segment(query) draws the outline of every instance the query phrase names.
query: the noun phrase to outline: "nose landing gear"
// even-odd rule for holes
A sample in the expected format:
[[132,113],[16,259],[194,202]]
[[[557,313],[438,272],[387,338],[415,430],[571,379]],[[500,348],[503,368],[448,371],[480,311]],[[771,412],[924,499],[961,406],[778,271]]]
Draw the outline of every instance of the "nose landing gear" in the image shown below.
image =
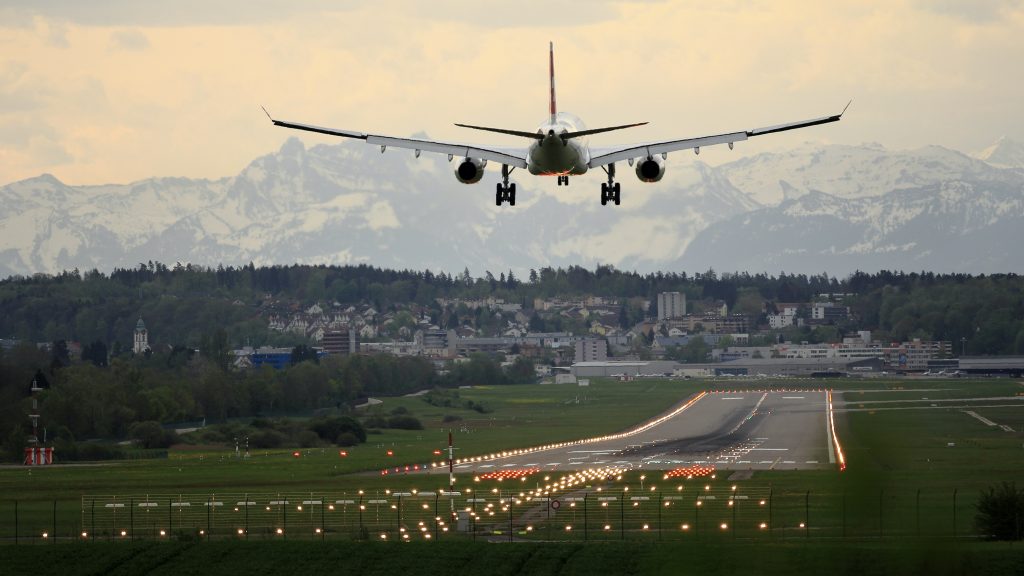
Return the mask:
[[608,182],[601,185],[601,204],[605,205],[611,200],[615,205],[619,205],[621,196],[621,184],[614,182],[615,170],[615,163],[607,164],[607,168],[603,168],[608,176]]
[[557,181],[557,185],[559,186],[563,185],[568,186],[569,184],[569,176],[567,175],[559,175]]
[[510,206],[515,206],[516,187],[515,183],[509,184],[509,175],[511,171],[507,165],[502,165],[502,181],[497,184],[495,202],[497,206],[502,206],[506,200]]

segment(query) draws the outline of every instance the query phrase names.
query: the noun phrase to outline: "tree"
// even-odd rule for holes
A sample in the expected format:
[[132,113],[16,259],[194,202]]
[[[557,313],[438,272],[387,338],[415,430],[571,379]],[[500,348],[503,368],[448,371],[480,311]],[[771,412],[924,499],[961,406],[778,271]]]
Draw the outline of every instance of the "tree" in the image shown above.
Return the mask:
[[976,504],[977,512],[975,519],[975,523],[979,531],[990,539],[1001,540],[1021,540],[1024,533],[1024,490],[1018,489],[1014,482],[1003,482],[998,485],[989,487],[987,491],[982,491]]
[[98,340],[84,347],[81,357],[82,361],[92,362],[96,367],[107,367],[108,365],[107,347],[102,341]]
[[314,349],[304,344],[293,347],[291,354],[290,362],[293,366],[305,361],[311,361],[314,363],[318,363],[319,361],[317,353]]

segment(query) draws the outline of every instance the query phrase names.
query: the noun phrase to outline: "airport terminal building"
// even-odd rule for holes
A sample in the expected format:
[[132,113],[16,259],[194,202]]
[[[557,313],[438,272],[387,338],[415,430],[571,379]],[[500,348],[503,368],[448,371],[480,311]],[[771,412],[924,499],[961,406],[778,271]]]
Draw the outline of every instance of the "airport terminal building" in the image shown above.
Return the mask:
[[572,374],[579,378],[598,377],[704,377],[725,376],[835,377],[860,374],[864,375],[881,374],[884,368],[883,359],[877,358],[802,358],[740,359],[727,362],[715,363],[684,364],[671,361],[612,361],[578,362],[572,365]]

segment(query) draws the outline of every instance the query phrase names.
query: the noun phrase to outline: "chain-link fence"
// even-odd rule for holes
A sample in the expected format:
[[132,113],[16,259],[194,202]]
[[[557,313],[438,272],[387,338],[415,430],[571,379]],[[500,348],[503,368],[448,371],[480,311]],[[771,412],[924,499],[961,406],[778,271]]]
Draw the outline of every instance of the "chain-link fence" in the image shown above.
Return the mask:
[[538,496],[534,493],[493,488],[455,492],[409,491],[236,493],[82,496],[78,515],[59,508],[58,502],[11,502],[2,539],[21,543],[76,539],[136,540],[141,539],[334,539],[421,540],[456,539],[593,541],[635,539],[657,540],[707,538],[734,539],[974,537],[975,500],[959,492],[880,489],[846,493],[776,490],[769,487],[731,486],[718,483],[652,490],[639,488],[591,488],[558,495]]

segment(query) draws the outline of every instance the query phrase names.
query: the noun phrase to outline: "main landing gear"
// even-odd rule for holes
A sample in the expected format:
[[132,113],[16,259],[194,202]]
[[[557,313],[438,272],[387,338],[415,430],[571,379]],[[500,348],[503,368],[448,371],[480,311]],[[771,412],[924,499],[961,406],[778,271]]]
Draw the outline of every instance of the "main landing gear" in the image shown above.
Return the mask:
[[502,206],[507,200],[510,206],[515,206],[516,184],[509,184],[509,175],[511,171],[507,165],[502,165],[502,182],[497,183],[495,202],[497,206]]
[[569,184],[569,176],[567,175],[559,175],[557,181],[557,185],[559,186],[563,185],[568,186]]
[[615,163],[607,164],[607,168],[603,168],[608,176],[608,182],[601,185],[601,204],[605,205],[611,200],[615,205],[619,205],[621,196],[621,184],[614,182],[615,170]]

